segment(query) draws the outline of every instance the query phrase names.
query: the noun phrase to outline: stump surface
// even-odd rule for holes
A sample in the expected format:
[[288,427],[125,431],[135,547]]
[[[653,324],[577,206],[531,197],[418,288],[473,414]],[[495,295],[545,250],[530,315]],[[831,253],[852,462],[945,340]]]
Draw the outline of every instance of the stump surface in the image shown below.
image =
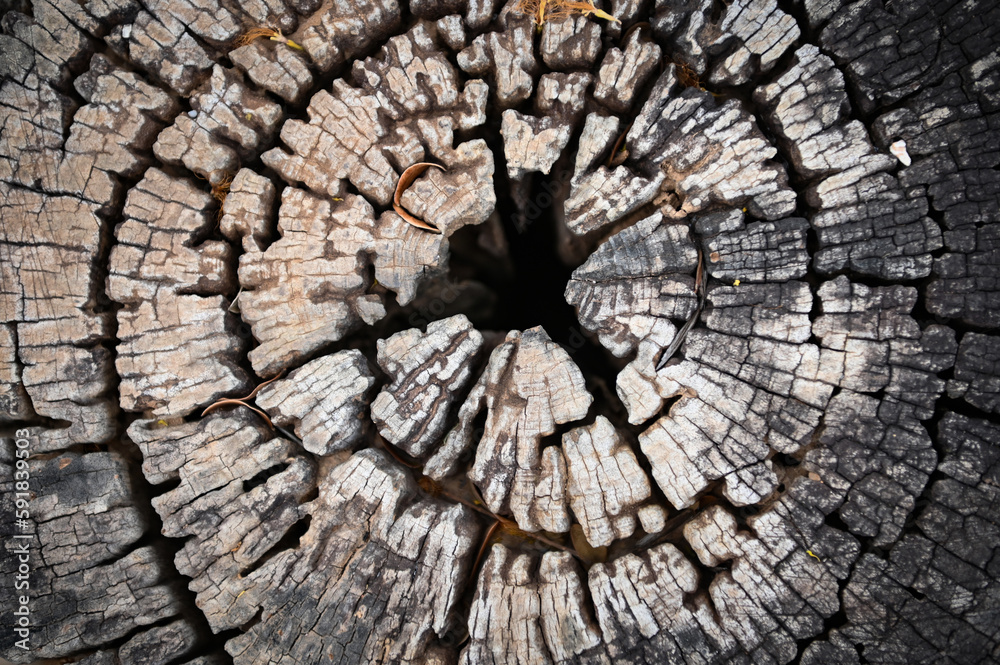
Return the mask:
[[402,663],[414,665],[996,663],[1000,657],[1000,8],[992,1],[887,3],[880,0],[603,0],[595,6],[556,0],[175,0],[90,2],[14,0],[0,4],[0,593],[0,659],[131,665]]

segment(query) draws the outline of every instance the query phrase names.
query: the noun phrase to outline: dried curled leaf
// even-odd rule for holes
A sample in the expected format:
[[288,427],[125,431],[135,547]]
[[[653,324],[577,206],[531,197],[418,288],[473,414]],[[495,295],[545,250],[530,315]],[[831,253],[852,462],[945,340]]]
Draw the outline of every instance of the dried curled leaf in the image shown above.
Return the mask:
[[403,208],[401,204],[401,196],[412,183],[429,167],[435,167],[444,171],[446,168],[438,164],[427,162],[421,162],[412,165],[403,171],[397,184],[393,199],[393,209],[398,214],[407,222],[415,227],[438,233],[442,232],[435,226],[416,217]]

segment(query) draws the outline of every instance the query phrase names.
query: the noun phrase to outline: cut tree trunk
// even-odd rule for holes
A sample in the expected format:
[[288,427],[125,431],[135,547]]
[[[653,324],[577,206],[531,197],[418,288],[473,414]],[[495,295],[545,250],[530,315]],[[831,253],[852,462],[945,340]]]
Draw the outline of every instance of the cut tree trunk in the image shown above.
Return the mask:
[[13,0],[0,4],[0,581],[0,661],[151,665],[404,663],[410,665],[1000,663],[1000,10],[993,1],[887,3],[880,0],[600,0],[597,6],[558,0],[176,0],[92,2]]

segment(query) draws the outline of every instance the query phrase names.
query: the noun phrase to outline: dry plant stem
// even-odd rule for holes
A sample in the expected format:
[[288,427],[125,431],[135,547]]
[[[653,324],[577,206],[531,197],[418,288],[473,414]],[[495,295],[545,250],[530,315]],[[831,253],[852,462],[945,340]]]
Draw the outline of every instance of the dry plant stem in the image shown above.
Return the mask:
[[496,531],[501,525],[501,521],[497,518],[490,527],[484,536],[479,550],[471,570],[473,576],[478,569],[478,568],[485,553],[490,547],[490,541]]
[[619,41],[619,46],[623,48],[627,44],[628,40],[632,33],[638,30],[647,29],[652,30],[650,23],[645,21],[642,21],[634,24],[625,31]]
[[266,422],[268,426],[274,429],[275,427],[268,415],[260,409],[249,404],[248,401],[253,399],[263,387],[279,379],[285,372],[281,372],[272,378],[259,384],[247,396],[239,398],[224,398],[219,400],[205,408],[202,413],[202,417],[219,407],[226,406],[242,406],[247,408],[257,414]]
[[413,469],[421,469],[423,464],[405,461],[397,449],[391,443],[381,438],[380,440],[384,448],[394,460],[406,467]]
[[252,411],[260,416],[267,424],[269,426],[273,428],[274,426],[272,422],[266,413],[256,407],[252,406],[241,400],[235,399],[220,399],[205,409],[202,413],[203,416],[216,409],[223,406],[242,406]]
[[425,170],[431,167],[440,168],[443,172],[446,168],[435,163],[423,162],[414,164],[404,170],[399,179],[396,188],[393,199],[393,209],[398,214],[407,222],[415,227],[437,233],[442,233],[437,227],[416,217],[407,211],[401,204],[401,197],[403,193]]
[[699,250],[698,266],[696,274],[695,293],[699,296],[698,305],[662,355],[656,366],[656,371],[661,370],[680,347],[692,327],[699,317],[705,303],[707,280],[707,273],[704,269],[704,259],[703,252]]
[[[483,507],[485,505],[474,485],[470,482],[470,489],[475,497],[475,503],[454,495],[443,489],[439,484],[427,477],[423,477],[421,485],[425,490],[466,506],[493,519],[509,534],[524,539],[532,539],[554,548],[567,552],[582,562],[583,558],[573,549],[538,533],[526,532],[520,529],[515,521],[496,514]],[[491,526],[490,533],[495,529]]]
[[628,133],[631,128],[632,124],[631,122],[620,134],[613,147],[607,162],[608,167],[618,166],[627,158],[628,154],[624,147],[625,140]]

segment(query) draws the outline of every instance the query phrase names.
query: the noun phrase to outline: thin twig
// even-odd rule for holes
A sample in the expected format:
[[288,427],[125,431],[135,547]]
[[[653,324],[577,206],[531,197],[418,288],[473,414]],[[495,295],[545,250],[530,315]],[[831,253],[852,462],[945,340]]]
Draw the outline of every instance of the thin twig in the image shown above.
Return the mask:
[[705,303],[707,287],[707,272],[704,268],[704,253],[699,249],[698,256],[698,268],[696,274],[695,292],[698,297],[698,303],[694,311],[677,334],[671,343],[663,353],[656,365],[655,370],[660,371],[681,346],[690,330],[699,317]]

